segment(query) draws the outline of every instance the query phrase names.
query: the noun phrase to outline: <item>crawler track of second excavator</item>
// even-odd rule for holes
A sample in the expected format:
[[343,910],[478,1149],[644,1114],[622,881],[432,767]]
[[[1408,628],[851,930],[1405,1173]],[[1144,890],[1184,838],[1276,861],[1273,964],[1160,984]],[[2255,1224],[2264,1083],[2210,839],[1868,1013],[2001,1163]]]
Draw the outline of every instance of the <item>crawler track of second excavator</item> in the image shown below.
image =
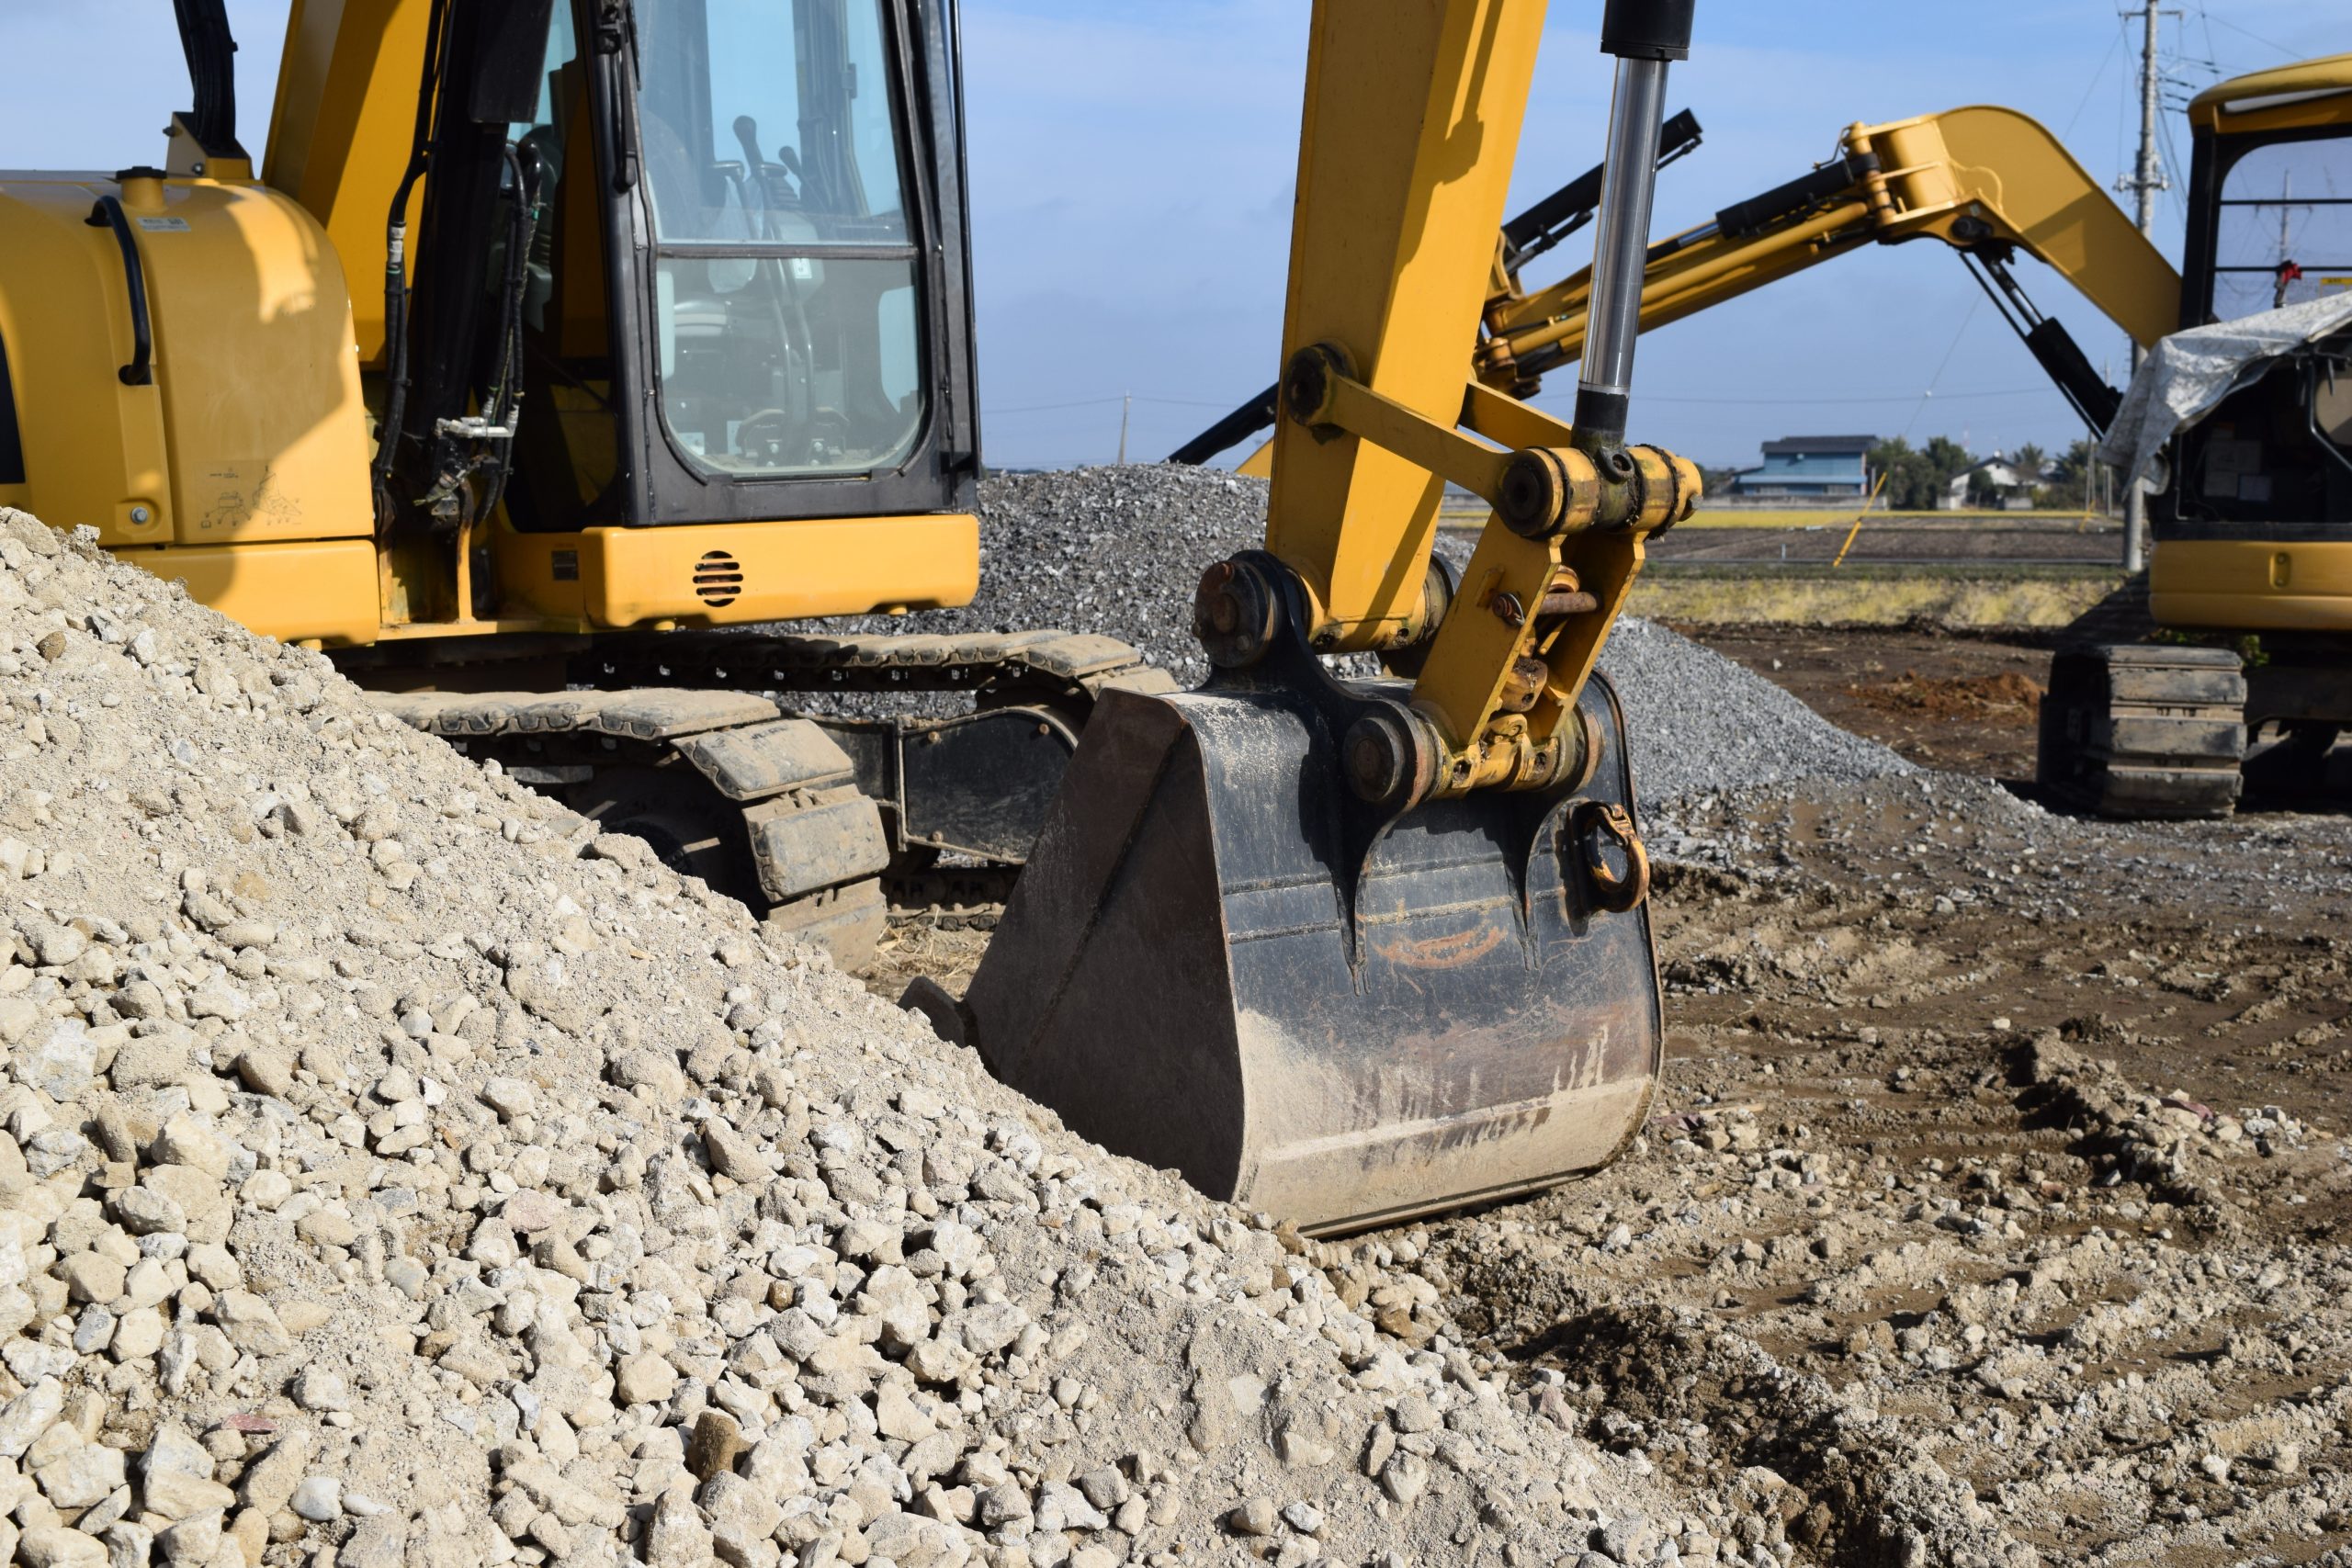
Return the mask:
[[2054,659],[2040,719],[2040,778],[2063,800],[2107,816],[2154,818],[2214,818],[2231,815],[2241,792],[2246,689],[2241,660],[2231,649],[2162,644],[2085,645],[2064,648]]

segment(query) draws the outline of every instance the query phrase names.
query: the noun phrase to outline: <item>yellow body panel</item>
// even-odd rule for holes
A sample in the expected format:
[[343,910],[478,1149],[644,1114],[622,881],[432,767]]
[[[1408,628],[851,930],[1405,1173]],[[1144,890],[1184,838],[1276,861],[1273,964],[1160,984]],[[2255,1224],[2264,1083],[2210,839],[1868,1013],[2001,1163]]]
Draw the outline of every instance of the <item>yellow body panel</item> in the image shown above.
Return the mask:
[[2193,130],[2231,135],[2352,125],[2352,52],[2292,63],[2230,79],[2201,91],[2189,104],[2188,114]]
[[374,547],[367,538],[332,541],[119,549],[118,558],[165,578],[184,580],[192,597],[257,632],[284,641],[314,640],[341,646],[372,642],[378,631],[377,573]]
[[[166,579],[184,579],[192,597],[266,636],[352,646],[407,637],[588,632],[675,625],[710,626],[887,611],[935,609],[968,604],[978,588],[978,523],[967,513],[799,522],[762,522],[650,528],[602,528],[567,534],[499,534],[492,543],[503,603],[496,619],[389,625],[379,613],[379,575],[372,539],[116,549],[119,558]],[[731,567],[708,559],[716,553],[731,558]]]
[[610,630],[668,622],[707,626],[963,605],[978,588],[978,523],[969,514],[944,514],[588,530],[566,534],[501,533],[494,545],[503,598],[554,619]]
[[363,536],[372,528],[367,467],[371,448],[341,272],[317,224],[288,199],[257,186],[141,179],[120,187],[148,293],[153,345],[152,385],[124,386],[118,372],[133,355],[129,282],[113,231],[85,221],[111,182],[13,182],[0,186],[0,332],[6,333],[29,479],[21,502],[56,525],[94,525],[107,546]]
[[2258,540],[2168,540],[2159,542],[2150,567],[2150,609],[2157,625],[2167,627],[2245,630],[2352,631],[2352,542],[2291,543]]
[[[1286,306],[1283,358],[1316,343],[1334,344],[1348,355],[1356,378],[1379,394],[1452,426],[1462,406],[1464,346],[1475,341],[1545,10],[1520,0],[1433,0],[1430,4],[1380,8],[1377,27],[1344,4],[1315,7]],[[1267,547],[1297,572],[1319,604],[1320,625],[1339,648],[1374,647],[1392,637],[1418,613],[1443,481],[1405,458],[1348,434],[1325,442],[1288,419],[1277,422]]]
[[[264,184],[285,192],[319,220],[347,275],[360,356],[372,368],[383,360],[386,223],[391,201],[409,160],[426,38],[429,0],[293,0],[288,21],[263,175]],[[412,231],[422,204],[421,186],[410,209]]]
[[0,186],[0,340],[6,343],[28,483],[8,487],[4,499],[60,527],[94,526],[107,545],[160,542],[171,536],[172,514],[161,389],[123,385],[117,373],[133,355],[132,330],[120,257],[112,233],[84,222],[102,187],[60,180],[11,179]]

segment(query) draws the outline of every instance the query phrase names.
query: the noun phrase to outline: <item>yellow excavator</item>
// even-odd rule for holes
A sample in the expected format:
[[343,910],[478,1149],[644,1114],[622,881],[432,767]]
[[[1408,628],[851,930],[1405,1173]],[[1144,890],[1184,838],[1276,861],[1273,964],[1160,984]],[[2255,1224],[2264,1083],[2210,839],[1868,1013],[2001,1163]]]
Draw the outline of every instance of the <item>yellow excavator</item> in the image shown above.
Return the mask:
[[[944,0],[294,0],[267,151],[258,172],[238,138],[224,0],[175,0],[195,89],[160,168],[0,177],[0,499],[99,540],[259,631],[319,648],[390,706],[854,956],[881,917],[879,873],[933,852],[1023,870],[957,1022],[992,1068],[1097,1140],[1316,1231],[1535,1189],[1609,1160],[1639,1129],[1660,1059],[1660,1004],[1623,718],[1594,662],[1655,533],[1688,514],[1699,491],[1691,464],[1625,438],[1642,268],[1668,62],[1687,54],[1692,0],[1607,0],[1601,39],[1617,62],[1577,421],[1568,426],[1464,374],[1461,346],[1477,328],[1545,10],[1540,0],[1318,0],[1313,13],[1271,510],[1264,547],[1210,566],[1193,604],[1213,677],[1178,695],[1117,643],[1040,632],[984,638],[819,637],[774,622],[962,603],[975,590],[978,451],[955,6]],[[797,694],[926,688],[971,692],[971,713],[929,726],[808,716]],[[1431,564],[1439,499],[1451,481],[1495,508],[1466,570]],[[1326,655],[1377,653],[1390,676],[1341,681]]]
[[[1869,244],[1938,239],[1951,246],[2093,433],[2107,432],[2122,402],[2057,321],[2041,315],[2009,268],[2019,251],[2052,267],[2144,351],[2171,335],[2352,288],[2352,54],[2335,55],[2223,81],[2192,101],[2187,276],[2153,247],[2048,130],[2017,111],[1982,106],[1846,131],[1830,163],[1649,247],[1640,315],[1645,330],[1684,318]],[[2183,477],[2153,495],[2149,607],[2157,633],[2126,644],[2079,642],[2056,655],[2040,722],[2038,782],[2064,802],[2119,817],[2211,817],[2232,811],[2250,770],[2278,796],[2352,798],[2352,761],[2330,753],[2352,717],[2352,334],[2335,333],[2246,368],[2242,383],[2168,444],[2165,471]],[[1584,351],[1592,284],[1589,268],[1531,292],[1521,270],[1588,220],[1599,172],[1581,176],[1505,224],[1470,361],[1480,380],[1524,399]],[[1171,461],[1204,463],[1272,421],[1272,389],[1177,450]],[[1700,131],[1687,113],[1669,121],[1655,154],[1659,167],[1690,152]],[[1272,446],[1245,460],[1242,472],[1265,472]]]
[[[240,140],[225,0],[175,0],[195,104],[172,118],[164,164],[92,175],[0,175],[0,502],[74,526],[261,633],[322,649],[403,717],[506,768],[855,963],[884,929],[883,873],[932,878],[943,855],[974,871],[1019,865],[1096,693],[1114,682],[1168,683],[1109,638],[1064,635],[814,637],[775,622],[965,604],[977,586],[978,444],[954,8],[897,0],[292,0],[267,151],[258,169]],[[798,694],[911,689],[973,693],[973,712],[936,724],[801,716]]]

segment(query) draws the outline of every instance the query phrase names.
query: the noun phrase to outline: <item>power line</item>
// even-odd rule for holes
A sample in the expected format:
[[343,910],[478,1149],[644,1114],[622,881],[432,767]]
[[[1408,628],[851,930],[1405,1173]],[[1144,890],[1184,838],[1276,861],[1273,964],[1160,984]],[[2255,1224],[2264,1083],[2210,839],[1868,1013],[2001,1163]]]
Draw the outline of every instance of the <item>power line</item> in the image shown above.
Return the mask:
[[2108,65],[2113,59],[2125,36],[2123,19],[2120,15],[2117,19],[2117,31],[2075,109],[2060,133],[2062,141],[2069,134],[2092,98]]
[[1137,393],[1133,400],[1139,402],[1187,407],[1228,409],[1235,406],[1231,399],[1215,400],[1183,399],[1148,396]]
[[[2165,162],[2169,167],[2182,167],[2185,164],[2177,155],[2173,137],[2169,117],[2158,119],[2158,128]],[[2168,183],[2164,188],[2164,192],[2177,217],[2185,222],[2187,215],[2185,197],[2180,188]]]
[[2277,51],[2291,60],[2300,60],[2302,55],[2297,51],[2255,33],[2225,19],[2212,17],[2200,6],[2200,11],[2209,24],[2217,24]]
[[[1837,397],[1713,398],[1636,395],[1639,402],[1676,405],[1783,407],[1787,406],[1869,405],[1897,403],[1914,396],[1906,391],[1892,391],[1877,394]],[[1938,401],[1994,399],[2034,395],[2058,395],[2053,388],[2047,386],[1935,394],[1919,394],[1922,405],[1931,397]]]
[[995,416],[1105,406],[1126,401],[1183,407],[1229,409],[1235,406],[1233,400],[1207,400],[1170,398],[1124,393],[1082,400],[1040,404],[999,407],[983,400],[982,411],[985,415]]
[[1122,400],[1118,395],[1108,397],[1045,404],[1026,405],[1006,408],[989,406],[983,400],[982,410],[984,414],[994,416],[1046,412],[1055,412],[1080,408],[1102,406]]
[[1906,439],[1934,395],[1934,389],[1966,333],[1983,297],[1979,295],[1971,297],[1968,309],[1959,327],[1926,388],[1920,395],[1898,439]]

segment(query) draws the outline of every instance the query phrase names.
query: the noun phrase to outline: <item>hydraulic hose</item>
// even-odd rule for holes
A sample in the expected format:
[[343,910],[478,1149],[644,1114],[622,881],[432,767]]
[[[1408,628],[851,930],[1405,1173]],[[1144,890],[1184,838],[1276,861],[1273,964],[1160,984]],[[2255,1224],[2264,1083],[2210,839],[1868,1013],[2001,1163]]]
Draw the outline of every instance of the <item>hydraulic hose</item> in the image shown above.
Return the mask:
[[422,68],[411,155],[390,208],[386,226],[385,312],[387,389],[371,479],[379,533],[390,529],[393,506],[390,481],[397,453],[409,388],[406,249],[407,212],[416,183],[426,174],[447,13],[446,0],[434,0],[428,16],[426,52]]
[[498,358],[486,406],[492,427],[511,433],[492,439],[492,471],[479,511],[486,518],[504,494],[513,467],[514,431],[518,428],[524,369],[523,306],[528,284],[528,258],[537,223],[543,166],[535,149],[509,141],[504,159],[513,184],[515,206],[511,223],[498,333]]

